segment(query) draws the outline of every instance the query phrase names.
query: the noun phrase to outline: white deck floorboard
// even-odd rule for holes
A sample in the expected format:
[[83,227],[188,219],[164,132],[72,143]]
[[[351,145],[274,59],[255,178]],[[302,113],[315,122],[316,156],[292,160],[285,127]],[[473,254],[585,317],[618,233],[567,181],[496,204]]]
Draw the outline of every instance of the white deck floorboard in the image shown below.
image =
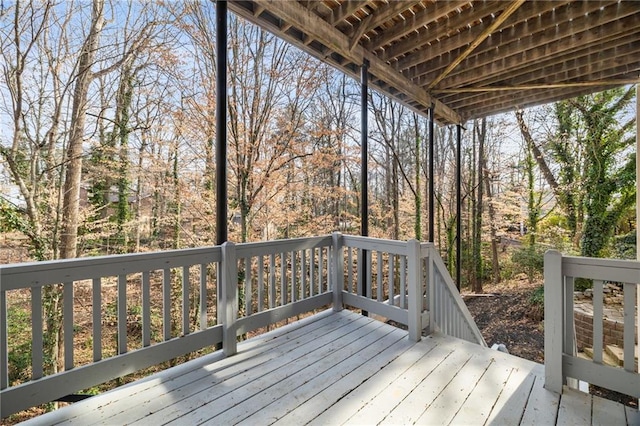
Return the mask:
[[337,312],[326,311],[239,344],[238,354],[227,358],[217,353],[194,360],[139,381],[31,420],[28,424],[135,424],[159,426],[163,424],[258,425],[421,424],[500,425],[537,424],[637,424],[639,417],[636,410],[569,389],[561,396],[545,390],[542,365],[438,334],[427,337],[417,343],[409,343],[406,331],[347,311]]

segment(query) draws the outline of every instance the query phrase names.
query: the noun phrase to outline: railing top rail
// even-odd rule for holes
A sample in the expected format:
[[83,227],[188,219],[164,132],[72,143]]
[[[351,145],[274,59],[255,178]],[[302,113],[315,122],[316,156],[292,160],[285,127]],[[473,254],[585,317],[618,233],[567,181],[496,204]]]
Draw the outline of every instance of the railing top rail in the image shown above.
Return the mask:
[[132,273],[185,266],[201,263],[219,262],[221,258],[221,248],[217,246],[132,254],[102,256],[4,265],[0,266],[0,290],[4,291],[32,287],[39,287],[51,284]]
[[407,243],[404,241],[391,240],[360,236],[348,236],[342,236],[343,246],[368,250],[386,252],[398,255],[407,255]]
[[258,242],[242,243],[236,244],[236,252],[238,257],[255,256],[299,250],[311,249],[315,248],[332,246],[332,235],[290,239],[284,239]]
[[434,249],[436,248],[434,243],[432,242],[424,242],[420,243],[420,254],[422,258],[425,258],[429,256],[431,248],[432,249],[436,250]]
[[602,267],[633,269],[640,271],[640,262],[636,260],[613,259],[609,258],[596,258],[576,256],[572,256],[562,255],[563,262],[573,264],[587,264]]
[[[470,331],[474,338],[476,343],[482,346],[488,346],[482,334],[461,297],[451,297],[452,303],[456,306],[459,313],[463,317],[466,324],[468,324]],[[439,255],[433,255],[433,264],[437,273],[441,276],[444,289],[452,295],[459,296],[459,293],[452,278],[449,274],[445,265]],[[436,248],[432,245],[426,248],[429,250],[433,249],[433,254],[437,253]]]
[[640,262],[631,260],[607,259],[570,256],[566,256],[562,255],[562,274],[567,276],[591,279],[632,283],[640,283]]

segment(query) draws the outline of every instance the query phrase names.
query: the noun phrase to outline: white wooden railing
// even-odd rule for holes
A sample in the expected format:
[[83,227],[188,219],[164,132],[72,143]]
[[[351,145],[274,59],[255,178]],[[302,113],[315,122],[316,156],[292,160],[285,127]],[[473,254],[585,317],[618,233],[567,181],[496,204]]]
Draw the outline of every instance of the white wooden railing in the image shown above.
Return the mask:
[[445,334],[487,347],[487,345],[481,333],[459,293],[451,276],[433,244],[424,242],[421,246],[421,255],[425,263],[425,269],[430,274],[425,282],[429,285],[428,291],[425,293],[429,296],[427,305],[430,317],[430,323],[434,325],[434,330],[438,328]]
[[[2,417],[76,392],[207,347],[214,349],[221,344],[226,355],[236,353],[238,336],[300,314],[331,306],[337,310],[350,306],[408,325],[410,340],[419,341],[423,329],[440,330],[450,335],[485,344],[433,245],[410,241],[406,242],[336,235],[243,244],[226,243],[215,247],[10,265],[0,266],[0,392]],[[9,383],[8,351],[12,340],[8,319],[8,300],[15,301],[31,313],[31,379],[23,383]],[[43,305],[54,288],[62,292],[61,308],[65,371],[45,376],[43,348],[46,320]],[[77,363],[76,311],[90,310],[92,361]],[[112,307],[117,334],[116,354],[106,354],[103,346],[106,305]],[[132,305],[140,308],[140,318],[130,318],[128,314]],[[133,339],[128,330],[133,324],[140,329],[140,338]],[[79,306],[87,297],[90,293],[91,307]],[[85,293],[84,297],[74,297],[74,293]]]
[[332,282],[331,272],[333,268],[331,260],[338,249],[339,235],[331,236],[294,239],[242,244],[226,243],[222,245],[222,282],[226,284],[221,286],[221,302],[218,306],[223,325],[223,349],[226,355],[233,355],[237,349],[237,336],[277,322],[333,303]]
[[[64,396],[200,349],[207,346],[214,346],[222,341],[223,329],[215,315],[215,296],[222,257],[221,246],[153,253],[110,256],[0,266],[0,315],[2,322],[0,329],[0,379],[2,417],[29,407],[58,399]],[[31,321],[31,380],[15,386],[9,383],[8,362],[8,342],[15,337],[8,334],[8,312],[7,299],[10,292],[18,292],[16,298],[29,298]],[[62,291],[62,323],[64,356],[62,373],[44,376],[43,350],[45,322],[43,304],[48,300],[42,293]],[[75,359],[75,308],[79,307],[74,292],[91,291],[91,337],[93,363],[78,366]],[[103,323],[105,319],[102,307],[108,303],[102,295],[108,286],[116,287],[117,354],[107,357],[103,350]],[[128,337],[128,307],[138,303],[141,308],[141,340],[134,348]],[[154,329],[151,320],[151,295],[162,300],[160,330]],[[191,325],[190,314],[195,308],[198,313],[198,328]],[[135,291],[141,296],[136,300],[130,295]],[[197,305],[193,299],[192,294],[198,294]]]
[[[560,393],[568,378],[580,380],[635,397],[640,399],[640,376],[635,365],[634,356],[638,323],[636,316],[637,309],[636,304],[638,287],[640,282],[640,262],[619,260],[564,256],[557,251],[551,250],[545,254],[544,286],[545,320],[545,387]],[[623,347],[624,359],[623,369],[603,365],[603,287],[606,282],[622,283],[624,295],[623,309],[624,315]],[[574,282],[579,278],[591,280],[593,284],[593,360],[578,358],[575,353],[574,320]]]

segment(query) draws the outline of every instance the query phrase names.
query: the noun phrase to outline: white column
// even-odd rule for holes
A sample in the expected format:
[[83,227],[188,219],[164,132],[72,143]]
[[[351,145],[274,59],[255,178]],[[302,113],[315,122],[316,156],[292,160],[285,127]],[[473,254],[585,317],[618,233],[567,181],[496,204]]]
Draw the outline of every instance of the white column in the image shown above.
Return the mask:
[[417,240],[413,239],[407,242],[407,254],[408,272],[407,276],[408,300],[408,332],[410,341],[417,342],[421,340],[422,326],[422,296],[420,250],[420,244]]
[[334,232],[332,235],[332,251],[333,255],[331,261],[332,265],[331,272],[331,279],[332,281],[331,286],[333,294],[333,310],[337,312],[343,310],[342,297],[342,292],[344,288],[344,256],[342,244],[342,235],[338,232]]
[[558,251],[552,250],[548,250],[544,257],[544,354],[545,376],[545,388],[553,392],[562,393],[562,388],[564,381],[562,366],[562,355],[564,326],[563,323],[563,281],[561,264],[562,260],[562,256]]
[[238,278],[236,248],[235,244],[231,242],[225,242],[222,246],[221,279],[218,283],[221,297],[218,301],[218,322],[223,324],[223,351],[226,356],[234,355],[237,351],[237,340],[236,323],[238,312]]
[[[640,228],[639,224],[640,220],[640,161],[639,157],[640,149],[640,82],[636,86],[636,236],[637,258],[640,262],[640,251],[637,246],[640,242]],[[640,345],[640,291],[636,291],[636,306],[637,314],[636,312],[637,324],[636,323],[637,330],[637,339]]]

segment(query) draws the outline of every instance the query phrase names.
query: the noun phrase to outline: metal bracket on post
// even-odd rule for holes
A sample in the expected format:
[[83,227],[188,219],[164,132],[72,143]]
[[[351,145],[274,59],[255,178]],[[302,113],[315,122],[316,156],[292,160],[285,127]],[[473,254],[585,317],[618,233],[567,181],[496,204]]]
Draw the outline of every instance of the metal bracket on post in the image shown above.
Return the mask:
[[218,311],[222,317],[223,333],[223,351],[226,356],[234,355],[237,351],[237,344],[236,323],[238,312],[238,277],[236,247],[234,243],[230,242],[225,242],[222,246],[222,272],[221,280],[218,284],[221,288],[221,297],[218,302]]
[[417,240],[413,239],[407,242],[408,290],[409,295],[408,300],[408,320],[409,340],[416,342],[421,340],[422,326],[422,305],[423,303],[421,279],[420,254],[420,244]]
[[332,281],[333,303],[333,310],[336,312],[343,310],[342,293],[344,286],[344,256],[342,242],[342,235],[339,231],[332,234],[332,246],[333,254],[332,263],[333,261],[332,270]]

